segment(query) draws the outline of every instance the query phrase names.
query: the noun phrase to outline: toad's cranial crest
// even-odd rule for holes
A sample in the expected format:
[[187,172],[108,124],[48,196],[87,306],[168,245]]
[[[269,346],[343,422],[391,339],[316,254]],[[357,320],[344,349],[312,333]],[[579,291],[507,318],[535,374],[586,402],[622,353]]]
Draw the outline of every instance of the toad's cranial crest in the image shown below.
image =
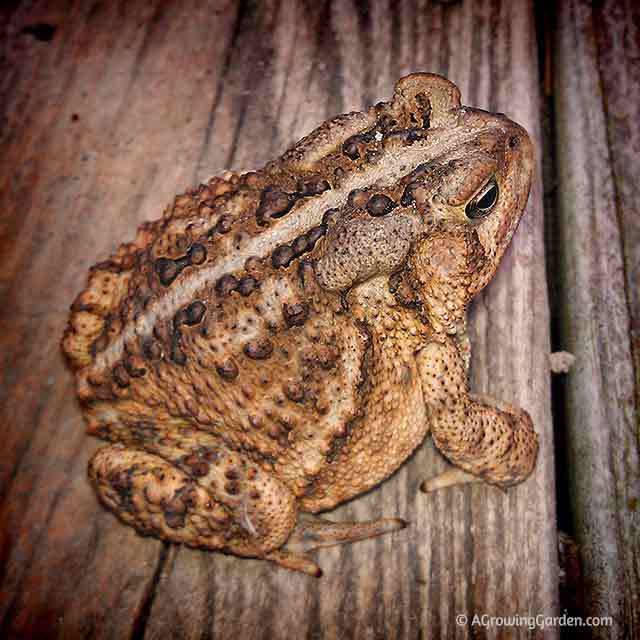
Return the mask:
[[455,467],[423,484],[424,491],[477,478],[505,487],[529,476],[537,456],[537,438],[527,413],[510,405],[469,393],[467,379],[470,351],[465,329],[465,311],[472,297],[491,280],[524,211],[533,171],[533,149],[526,130],[503,116],[460,105],[459,89],[439,75],[416,73],[399,80],[391,101],[329,120],[263,169],[241,175],[228,172],[176,198],[160,220],[142,224],[134,241],[123,245],[107,260],[90,269],[87,285],[74,302],[62,346],[76,377],[78,395],[90,433],[111,442],[92,457],[88,472],[102,502],[141,533],[196,547],[269,560],[317,576],[321,570],[305,553],[317,547],[353,541],[401,529],[405,522],[394,517],[364,523],[298,519],[301,512],[319,513],[366,491],[393,473],[428,435]]

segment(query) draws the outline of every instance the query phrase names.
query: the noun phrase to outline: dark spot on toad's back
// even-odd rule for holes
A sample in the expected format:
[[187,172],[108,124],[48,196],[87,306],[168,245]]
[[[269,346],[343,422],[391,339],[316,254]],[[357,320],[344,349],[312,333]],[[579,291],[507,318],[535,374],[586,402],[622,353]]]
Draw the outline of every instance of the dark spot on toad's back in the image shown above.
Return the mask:
[[202,264],[206,259],[207,253],[206,248],[201,244],[197,243],[192,245],[188,252],[188,256],[192,264],[197,265]]
[[316,178],[307,181],[302,184],[301,191],[302,195],[306,197],[319,195],[330,188],[328,181],[320,178]]
[[237,495],[240,491],[240,486],[239,482],[235,481],[229,481],[225,483],[224,488],[227,493],[231,495]]
[[248,357],[254,359],[266,359],[273,353],[273,344],[268,337],[264,336],[255,340],[253,340],[245,344],[243,350]]
[[236,379],[239,373],[239,369],[233,360],[228,359],[216,367],[217,374],[224,379],[230,381]]
[[155,263],[155,270],[159,277],[161,283],[166,286],[170,285],[179,274],[180,270],[176,261],[166,258],[158,258]]
[[374,194],[369,200],[366,206],[367,211],[373,216],[383,216],[390,212],[396,205],[393,200],[384,194]]
[[405,188],[402,195],[400,200],[400,204],[405,207],[411,205],[414,201],[413,189],[416,183],[409,183]]
[[215,231],[221,234],[225,234],[231,231],[233,225],[231,217],[222,215],[218,221],[215,227]]
[[300,303],[296,303],[292,305],[284,304],[283,307],[283,314],[286,322],[289,327],[296,326],[300,326],[304,324],[308,316],[308,311],[309,309],[307,304]]
[[342,148],[343,152],[346,156],[352,160],[356,160],[360,157],[359,144],[359,140],[353,137],[346,140]]
[[116,383],[119,387],[124,388],[128,387],[130,383],[130,377],[123,365],[119,363],[113,370],[113,378]]
[[295,256],[293,249],[288,245],[281,245],[273,252],[272,257],[272,265],[276,268],[285,267],[289,265],[291,261]]
[[308,242],[306,234],[299,236],[292,242],[291,247],[295,255],[299,256],[307,250]]
[[191,467],[191,470],[194,476],[199,477],[203,477],[209,474],[209,465],[205,462],[201,460]]
[[185,308],[185,317],[184,324],[191,326],[195,325],[201,322],[202,319],[206,310],[205,304],[201,301],[195,301]]
[[238,285],[238,281],[235,276],[230,274],[226,274],[217,281],[216,286],[216,290],[219,295],[223,296],[227,295],[236,289]]
[[247,296],[251,294],[253,290],[257,287],[257,283],[256,279],[250,276],[246,276],[241,279],[239,283],[238,288],[239,293],[243,296]]
[[308,244],[307,249],[309,250],[313,249],[316,243],[319,239],[325,235],[327,228],[325,224],[321,224],[313,228],[308,232],[307,236],[307,240]]
[[278,190],[268,186],[262,193],[260,203],[256,212],[256,220],[259,225],[265,225],[269,218],[278,218],[284,216],[291,208],[297,199],[297,194],[289,194],[283,191]]

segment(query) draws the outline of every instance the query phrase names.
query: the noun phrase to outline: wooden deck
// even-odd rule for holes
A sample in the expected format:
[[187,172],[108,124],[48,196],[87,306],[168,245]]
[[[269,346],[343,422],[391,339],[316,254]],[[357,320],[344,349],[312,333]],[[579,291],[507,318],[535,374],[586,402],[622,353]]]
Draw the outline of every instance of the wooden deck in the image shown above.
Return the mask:
[[[639,226],[637,12],[631,1],[603,1],[593,16],[588,2],[567,1],[546,23],[534,15],[532,1],[374,2],[100,1],[35,1],[0,5],[3,29],[0,68],[0,351],[3,366],[0,387],[0,638],[377,638],[558,637],[561,628],[487,627],[458,624],[455,617],[559,614],[553,421],[551,416],[550,329],[547,277],[563,281],[556,289],[566,344],[579,358],[567,381],[566,429],[572,472],[574,533],[585,551],[586,615],[613,615],[615,626],[600,637],[640,636],[638,501]],[[396,78],[417,69],[443,73],[460,87],[465,103],[505,113],[528,128],[537,144],[539,168],[526,213],[499,274],[472,307],[473,387],[529,409],[541,439],[541,454],[533,477],[507,493],[485,486],[454,488],[427,496],[417,490],[420,481],[445,467],[441,458],[427,442],[401,470],[379,488],[334,511],[335,518],[405,517],[412,525],[396,535],[317,553],[325,577],[317,581],[264,563],[180,548],[139,536],[100,507],[86,479],[86,462],[99,443],[86,435],[59,347],[69,304],[83,284],[87,268],[133,234],[139,222],[157,217],[173,195],[228,168],[247,170],[262,165],[329,116],[390,97]],[[555,97],[558,212],[554,250],[559,271],[545,271],[540,77]],[[601,439],[582,447],[580,428],[584,424]],[[545,74],[539,68],[540,32],[547,36]],[[613,552],[613,565],[602,571],[601,544]],[[579,77],[596,85],[576,83],[573,69],[585,65]],[[606,73],[616,67],[627,85]],[[597,503],[589,499],[603,486],[606,490]]]

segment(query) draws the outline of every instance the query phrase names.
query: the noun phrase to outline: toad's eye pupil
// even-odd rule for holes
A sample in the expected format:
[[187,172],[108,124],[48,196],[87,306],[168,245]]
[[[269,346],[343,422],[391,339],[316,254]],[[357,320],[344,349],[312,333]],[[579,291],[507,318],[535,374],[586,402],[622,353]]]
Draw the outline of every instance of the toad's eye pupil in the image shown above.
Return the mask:
[[492,207],[495,203],[497,199],[498,190],[495,184],[476,202],[476,207],[479,209],[488,209]]
[[497,201],[499,192],[497,184],[493,181],[478,198],[471,201],[467,204],[466,211],[467,216],[472,219],[476,219],[484,217],[489,214],[491,210],[495,205]]

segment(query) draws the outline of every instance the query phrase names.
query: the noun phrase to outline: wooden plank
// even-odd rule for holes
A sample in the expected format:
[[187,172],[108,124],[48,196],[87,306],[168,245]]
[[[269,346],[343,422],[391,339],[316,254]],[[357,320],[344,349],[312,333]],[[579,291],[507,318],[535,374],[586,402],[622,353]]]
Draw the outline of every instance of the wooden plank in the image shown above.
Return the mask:
[[635,366],[635,381],[636,407],[640,406],[640,286],[640,214],[640,184],[637,179],[640,172],[640,131],[637,125],[640,114],[640,66],[637,61],[640,56],[640,7],[637,3],[607,0],[599,6],[594,15],[595,33],[602,90],[606,98],[603,103],[606,116],[607,138],[615,190],[616,208],[619,221],[625,279],[625,294],[629,311],[631,348]]
[[[57,342],[66,322],[68,304],[80,287],[87,267],[134,230],[140,221],[155,216],[167,200],[192,180],[210,105],[215,95],[215,83],[204,82],[208,64],[221,67],[231,11],[219,11],[215,18],[221,36],[210,41],[195,12],[175,15],[168,6],[125,3],[104,5],[43,3],[14,15],[10,31],[3,98],[5,120],[0,189],[3,195],[2,282],[3,426],[2,501],[0,521],[2,581],[0,603],[1,637],[126,637],[143,622],[163,544],[145,539],[119,526],[99,506],[86,480],[86,461],[97,443],[85,437],[69,374],[65,371]],[[47,43],[19,33],[24,26],[45,22],[58,26],[53,40]],[[178,69],[198,63],[199,73],[161,74],[168,57]]]
[[563,309],[563,331],[566,348],[576,355],[576,363],[567,380],[567,422],[568,466],[574,533],[581,550],[586,594],[586,616],[613,616],[614,628],[593,629],[594,637],[636,638],[640,632],[640,540],[638,426],[640,405],[638,398],[639,327],[640,309],[637,285],[640,280],[639,153],[640,88],[638,67],[640,10],[636,3],[608,0],[593,8],[590,2],[573,0],[559,5],[555,92],[558,144],[558,191]]
[[[326,576],[317,581],[261,563],[163,545],[137,535],[99,507],[85,480],[84,465],[97,444],[85,437],[56,343],[66,320],[66,307],[83,282],[86,268],[134,232],[137,223],[157,216],[173,194],[226,168],[249,169],[264,163],[330,115],[388,98],[396,78],[415,69],[441,72],[459,85],[467,104],[503,111],[526,126],[540,146],[536,53],[532,2],[466,2],[449,6],[401,1],[393,4],[329,3],[126,3],[37,3],[10,16],[8,79],[2,84],[5,129],[0,167],[3,218],[2,281],[3,424],[8,424],[2,468],[0,629],[9,637],[169,637],[437,637],[502,636],[505,629],[456,626],[455,614],[552,615],[557,611],[555,513],[548,368],[548,320],[542,235],[542,197],[539,171],[525,216],[498,276],[473,307],[473,387],[524,406],[532,415],[543,445],[534,477],[505,494],[486,486],[455,488],[427,496],[416,491],[421,480],[445,468],[442,459],[428,443],[382,487],[336,510],[335,518],[365,519],[385,514],[406,517],[412,525],[401,534],[317,553]],[[18,33],[26,24],[45,21],[59,27],[49,43]],[[525,626],[509,630],[510,637],[531,636]]]

